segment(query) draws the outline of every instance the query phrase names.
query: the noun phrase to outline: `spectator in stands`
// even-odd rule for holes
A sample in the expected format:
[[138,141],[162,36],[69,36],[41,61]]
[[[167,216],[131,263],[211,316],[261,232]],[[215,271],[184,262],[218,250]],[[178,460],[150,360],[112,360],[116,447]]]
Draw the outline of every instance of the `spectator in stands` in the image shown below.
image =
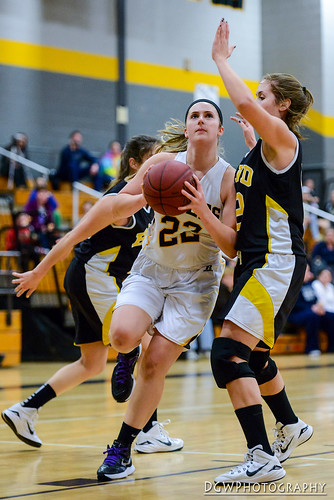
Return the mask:
[[54,216],[55,210],[52,198],[52,194],[46,187],[40,186],[36,188],[36,194],[35,198],[28,200],[25,206],[25,210],[31,217],[31,223],[39,237],[39,245],[44,248],[49,249],[54,245],[59,236],[56,225]]
[[35,180],[35,188],[31,192],[29,196],[27,204],[34,204],[37,198],[38,191],[42,188],[48,192],[48,209],[52,212],[55,226],[58,230],[60,228],[62,219],[61,214],[58,209],[59,204],[55,196],[52,192],[48,190],[48,182],[46,178],[42,177],[37,177]]
[[78,222],[81,220],[92,207],[94,204],[91,200],[87,200],[82,203],[82,204],[80,212],[81,214],[79,219]]
[[89,200],[86,200],[82,205],[82,216],[83,216],[92,208],[93,204],[93,202]]
[[21,211],[14,214],[14,226],[7,230],[5,242],[5,250],[10,251],[21,251],[21,264],[22,272],[26,272],[30,269],[29,265],[32,260],[34,267],[39,263],[40,257],[40,252],[38,246],[38,236],[31,223],[31,217],[28,213]]
[[[312,357],[318,357],[321,353],[319,339],[319,334],[320,330],[325,331],[328,335],[329,340],[328,351],[333,353],[334,349],[334,290],[330,291],[333,295],[331,304],[333,309],[332,312],[327,312],[324,306],[319,299],[322,292],[316,292],[320,288],[326,288],[327,285],[317,284],[314,280],[314,276],[308,264],[307,266],[303,284],[296,304],[289,316],[288,322],[293,324],[306,330],[306,343],[305,352]],[[328,272],[323,279],[321,276],[323,270],[320,275],[321,280],[328,280]]]
[[[13,189],[13,187],[27,187],[27,179],[29,175],[25,170],[24,166],[20,163],[12,159],[2,156],[1,171],[1,175],[8,178],[8,189]],[[6,150],[11,152],[26,159],[28,158],[27,147],[28,139],[26,133],[16,133],[12,138],[11,143],[4,147]]]
[[[314,180],[309,178],[304,181],[302,188],[303,202],[310,205],[310,206],[315,208],[319,208],[319,198],[316,194]],[[309,225],[309,227],[313,241],[316,242],[320,239],[320,235],[317,215],[310,212],[306,212],[304,220],[304,224],[305,230]]]
[[[325,267],[318,272],[317,279],[314,280],[313,285],[318,301],[323,307],[325,311],[329,316],[330,322],[333,326],[333,335],[334,333],[334,286],[332,282],[333,278],[332,272],[330,268]],[[333,347],[332,351],[334,351],[334,341],[333,343]]]
[[62,181],[73,183],[89,176],[93,183],[99,169],[98,160],[93,154],[86,149],[82,147],[82,135],[80,131],[76,130],[70,134],[69,140],[69,144],[62,149],[60,156],[60,160],[58,169],[54,175],[50,176],[52,183],[54,189],[59,189],[59,183]]
[[333,274],[334,270],[334,228],[330,227],[326,229],[324,241],[318,242],[314,247],[312,253],[312,268],[313,272],[317,273],[317,271],[324,267],[329,267]]
[[[35,187],[31,192],[29,196],[28,203],[36,200],[37,196],[37,193],[39,188],[43,188],[47,189],[48,186],[47,179],[43,177],[37,177],[35,180]],[[58,206],[58,202],[56,198],[52,192],[49,192],[49,206],[51,210],[56,210]]]
[[[333,215],[334,215],[334,189],[330,191],[330,196],[324,207],[325,211]],[[334,227],[334,222],[332,221],[331,220],[330,224],[333,229]]]
[[96,176],[94,185],[95,189],[100,191],[107,189],[111,181],[117,178],[119,173],[120,168],[121,152],[121,144],[117,141],[113,141],[109,143],[108,149],[102,156],[99,161],[99,171],[97,176]]

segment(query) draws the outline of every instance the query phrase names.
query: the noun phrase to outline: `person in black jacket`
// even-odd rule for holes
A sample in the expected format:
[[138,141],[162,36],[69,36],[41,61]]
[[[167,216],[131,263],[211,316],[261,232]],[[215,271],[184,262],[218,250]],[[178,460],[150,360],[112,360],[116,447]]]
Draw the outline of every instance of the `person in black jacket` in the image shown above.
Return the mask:
[[[8,188],[11,189],[15,186],[16,187],[27,187],[27,173],[24,168],[23,164],[16,161],[3,155],[1,165],[1,175],[8,178]],[[4,147],[6,150],[24,158],[28,159],[27,147],[28,139],[26,134],[22,133],[16,133],[12,138],[11,143]]]
[[58,189],[60,181],[70,182],[73,183],[87,177],[95,178],[99,169],[97,158],[90,152],[86,149],[82,147],[82,135],[80,131],[76,130],[70,134],[69,140],[69,144],[62,149],[60,156],[60,160],[58,169],[54,175],[51,178],[54,189]]

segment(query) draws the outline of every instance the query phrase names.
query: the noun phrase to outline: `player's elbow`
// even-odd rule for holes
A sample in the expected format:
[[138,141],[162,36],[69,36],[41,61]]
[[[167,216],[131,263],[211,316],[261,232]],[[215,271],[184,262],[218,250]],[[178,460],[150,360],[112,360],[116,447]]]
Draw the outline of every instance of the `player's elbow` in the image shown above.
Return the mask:
[[220,244],[219,246],[225,257],[226,257],[231,260],[232,260],[237,256],[237,252],[232,244],[229,243],[225,241]]
[[232,260],[237,256],[237,252],[234,247],[230,247],[227,249],[223,250],[223,251],[228,258]]
[[112,208],[110,212],[109,223],[114,224],[124,218],[124,210],[122,211],[123,210],[119,207],[116,206]]

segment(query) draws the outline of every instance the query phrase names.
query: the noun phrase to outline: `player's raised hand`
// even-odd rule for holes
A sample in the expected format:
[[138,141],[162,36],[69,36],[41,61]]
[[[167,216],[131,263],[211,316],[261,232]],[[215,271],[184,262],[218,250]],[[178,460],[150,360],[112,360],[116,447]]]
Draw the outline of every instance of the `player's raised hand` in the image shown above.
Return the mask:
[[234,45],[229,46],[229,27],[227,21],[223,18],[220,23],[217,29],[212,48],[212,58],[216,63],[220,60],[228,59],[231,55],[236,46]]
[[236,116],[231,116],[230,119],[235,122],[239,125],[244,135],[245,142],[247,146],[251,151],[257,142],[255,134],[254,129],[250,123],[238,112],[235,112]]

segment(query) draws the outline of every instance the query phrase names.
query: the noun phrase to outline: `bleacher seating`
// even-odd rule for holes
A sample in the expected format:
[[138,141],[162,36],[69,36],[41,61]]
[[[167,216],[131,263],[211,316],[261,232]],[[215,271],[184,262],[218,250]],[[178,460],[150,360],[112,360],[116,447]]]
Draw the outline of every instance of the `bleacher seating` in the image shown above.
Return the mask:
[[[289,354],[304,353],[306,344],[306,332],[304,328],[300,328],[294,333],[282,333],[278,338],[273,349],[271,351],[272,354]],[[322,352],[326,352],[328,344],[328,337],[324,332],[320,331],[320,347]]]
[[53,307],[68,308],[68,301],[64,286],[64,279],[66,271],[73,257],[73,251],[71,254],[51,268],[44,278],[40,282],[37,289],[31,297],[31,307]]
[[[69,227],[72,227],[73,203],[73,196],[71,184],[68,182],[62,182],[58,191],[53,191],[54,194],[59,204],[58,208],[65,225]],[[15,188],[12,192],[7,189],[7,178],[3,177],[0,177],[0,192],[14,196],[14,206],[16,210],[22,209],[28,200],[32,187],[26,188],[21,187],[19,188]],[[97,200],[97,198],[83,192],[79,192],[79,217],[83,216],[81,211],[84,201],[92,201],[94,204]],[[87,183],[88,188],[93,186],[89,183]],[[52,190],[51,183],[49,185],[50,192]],[[8,225],[12,225],[11,218]],[[2,226],[2,222],[1,220],[0,229]]]
[[5,192],[0,195],[0,296],[5,298],[6,309],[0,311],[0,354],[1,366],[12,366],[20,363],[21,359],[21,311],[13,311],[14,286],[11,282],[13,270],[19,270],[19,266],[20,252],[14,251],[5,251],[5,239],[8,228],[12,226],[13,222],[12,214],[13,202],[11,195]]
[[[63,221],[68,227],[72,227],[73,200],[73,194],[71,190],[64,186],[66,188],[54,192],[54,196],[58,202],[58,210],[60,213]],[[14,195],[14,203],[17,208],[23,208],[28,200],[31,190],[24,188],[16,189]],[[80,192],[79,195],[79,217],[83,216],[82,215],[81,209],[82,205],[85,201],[92,201],[94,204],[98,199],[86,193]]]
[[[306,340],[306,332],[303,328],[299,328],[296,332],[285,332],[280,335],[277,340],[274,347],[271,351],[271,354],[301,354],[305,352]],[[321,331],[320,334],[320,343],[321,351],[326,353],[328,342],[328,338],[326,334]],[[219,336],[221,331],[221,327],[215,324],[214,329],[215,338]]]
[[8,318],[7,311],[0,311],[0,355],[2,359],[1,366],[5,367],[19,364],[21,360],[21,311],[15,310],[10,313],[10,324],[8,324]]

